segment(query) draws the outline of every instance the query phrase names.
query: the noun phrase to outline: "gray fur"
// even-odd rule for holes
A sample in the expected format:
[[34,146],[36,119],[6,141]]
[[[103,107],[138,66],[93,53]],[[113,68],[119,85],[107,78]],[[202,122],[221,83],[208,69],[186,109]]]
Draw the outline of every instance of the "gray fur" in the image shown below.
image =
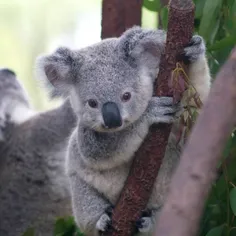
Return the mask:
[[[34,112],[33,116],[24,117],[24,121],[18,123],[12,118],[12,112],[20,107],[26,107],[30,109],[28,99],[24,96],[22,85],[21,87],[15,75],[0,70],[0,92],[1,100],[0,104],[4,104],[6,101],[10,104],[16,103],[14,109],[6,110],[6,106],[0,106],[0,115],[4,118],[6,113],[10,119],[3,122],[4,124],[2,131],[4,138],[0,143],[0,236],[21,236],[30,227],[35,227],[36,236],[53,236],[53,226],[57,217],[72,215],[69,190],[64,168],[64,163],[67,143],[70,135],[76,123],[76,118],[68,100],[58,108],[46,112],[40,113]],[[21,112],[17,112],[17,116],[21,116]],[[29,110],[27,114],[31,114],[31,110]]]
[[28,101],[28,96],[18,80],[17,81],[15,73],[7,68],[0,68],[0,142],[4,140],[4,127],[6,126],[6,122],[16,123],[20,123],[24,121],[30,117],[34,115],[34,111],[32,110],[30,105]]
[[[86,48],[75,51],[61,47],[51,55],[42,56],[38,59],[37,64],[40,75],[50,82],[58,92],[66,97],[70,97],[74,111],[78,117],[78,124],[70,139],[66,164],[66,170],[69,177],[71,189],[73,210],[77,224],[86,235],[95,235],[109,223],[109,217],[103,214],[109,206],[115,204],[121,192],[129,172],[134,153],[138,148],[147,134],[150,125],[161,122],[167,123],[173,122],[175,113],[180,109],[179,105],[173,106],[171,98],[161,97],[152,97],[153,83],[159,69],[160,57],[165,45],[165,32],[158,30],[144,30],[137,26],[127,31],[119,38],[113,38],[104,40],[99,43]],[[172,173],[178,161],[181,149],[175,145],[173,133],[169,141],[164,161],[162,165],[150,199],[147,208],[152,209],[160,207],[163,203]],[[207,64],[205,60],[205,47],[202,38],[198,36],[199,42],[185,49],[185,53],[192,63],[189,68],[198,69],[205,68],[202,84],[205,94],[208,93],[210,76]],[[119,109],[121,115],[122,125],[117,128],[107,129],[104,123],[102,108],[106,102],[113,102]],[[150,219],[144,218],[144,225],[140,229],[140,234],[149,233],[153,228],[150,222],[155,222],[153,213]],[[131,99],[126,102],[121,101],[121,96],[126,92],[131,92]],[[97,100],[97,108],[91,108],[88,104],[90,99]],[[193,75],[190,79],[196,83],[198,75]]]

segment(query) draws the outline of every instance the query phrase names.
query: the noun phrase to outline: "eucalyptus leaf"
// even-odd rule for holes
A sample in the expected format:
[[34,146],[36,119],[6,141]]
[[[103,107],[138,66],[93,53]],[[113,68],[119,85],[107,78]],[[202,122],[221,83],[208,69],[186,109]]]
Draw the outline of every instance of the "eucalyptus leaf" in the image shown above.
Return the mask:
[[21,236],[35,236],[34,228],[28,228],[27,231]]
[[212,46],[208,47],[208,50],[214,51],[215,50],[221,50],[226,47],[230,46],[234,46],[236,43],[236,34],[234,35],[232,35],[224,38],[219,41],[215,42]]
[[203,11],[203,14],[199,28],[199,34],[203,36],[206,41],[209,41],[211,34],[214,29],[214,28],[216,21],[220,16],[220,14],[219,14],[221,9],[223,0],[206,0]]
[[223,232],[224,226],[225,225],[220,225],[222,226],[218,226],[216,227],[211,229],[206,235],[207,236],[221,236]]
[[233,212],[236,217],[236,188],[232,188],[234,189],[231,189],[230,194],[230,205]]
[[143,0],[143,7],[144,7],[151,11],[158,12],[160,11],[161,7],[161,5],[160,0]]

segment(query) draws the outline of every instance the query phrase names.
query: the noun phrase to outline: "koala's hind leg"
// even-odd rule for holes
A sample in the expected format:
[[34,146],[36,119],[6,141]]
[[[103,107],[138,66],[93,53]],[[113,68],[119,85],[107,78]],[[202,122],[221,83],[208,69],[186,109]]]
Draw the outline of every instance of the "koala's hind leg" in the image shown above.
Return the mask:
[[27,97],[26,93],[24,89],[17,79],[16,74],[11,70],[7,68],[0,68],[0,141],[4,141],[4,135],[6,128],[7,124],[19,124],[32,117],[35,113],[30,107],[29,101]]

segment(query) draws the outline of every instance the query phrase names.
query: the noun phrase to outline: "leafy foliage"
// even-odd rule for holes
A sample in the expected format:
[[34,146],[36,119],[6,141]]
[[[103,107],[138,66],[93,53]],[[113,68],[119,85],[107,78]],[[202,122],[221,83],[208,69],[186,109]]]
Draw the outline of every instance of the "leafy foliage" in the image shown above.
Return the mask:
[[[55,223],[54,228],[54,232],[52,236],[84,236],[76,225],[74,221],[74,219],[71,215],[71,217],[63,218],[58,218]],[[22,236],[36,236],[36,235],[33,228],[29,228]]]

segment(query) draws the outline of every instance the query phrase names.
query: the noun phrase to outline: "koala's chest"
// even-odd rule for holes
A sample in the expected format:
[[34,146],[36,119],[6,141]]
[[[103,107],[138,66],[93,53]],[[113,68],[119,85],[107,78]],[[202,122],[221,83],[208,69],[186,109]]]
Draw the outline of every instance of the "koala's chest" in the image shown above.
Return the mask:
[[92,186],[105,196],[110,201],[114,203],[116,202],[123,188],[125,182],[127,178],[129,172],[130,164],[127,164],[120,167],[115,168],[111,170],[103,171],[93,171],[86,169],[82,170],[83,173],[80,172],[81,177],[90,185]]

